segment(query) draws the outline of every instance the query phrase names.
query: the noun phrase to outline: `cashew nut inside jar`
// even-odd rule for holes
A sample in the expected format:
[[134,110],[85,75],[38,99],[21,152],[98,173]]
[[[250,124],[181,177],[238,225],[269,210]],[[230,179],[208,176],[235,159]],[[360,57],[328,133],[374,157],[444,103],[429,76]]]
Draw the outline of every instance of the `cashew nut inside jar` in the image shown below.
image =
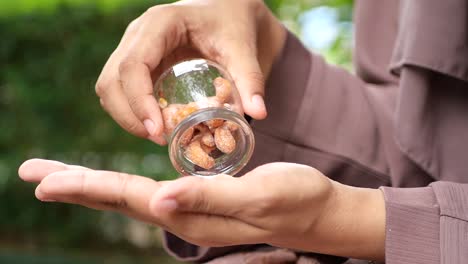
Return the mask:
[[156,82],[154,90],[162,114],[164,125],[164,135],[169,145],[169,156],[174,167],[182,175],[209,176],[220,174],[234,175],[244,167],[251,157],[254,146],[254,137],[248,122],[244,119],[240,96],[229,74],[216,63],[202,59],[194,59],[177,63],[165,71]]

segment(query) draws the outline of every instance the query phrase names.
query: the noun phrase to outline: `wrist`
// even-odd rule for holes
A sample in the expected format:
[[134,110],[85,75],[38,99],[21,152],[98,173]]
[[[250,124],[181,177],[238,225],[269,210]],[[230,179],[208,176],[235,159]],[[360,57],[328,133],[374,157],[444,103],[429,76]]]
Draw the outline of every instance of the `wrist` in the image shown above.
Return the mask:
[[350,251],[354,257],[382,261],[384,260],[385,244],[385,202],[383,194],[379,189],[363,188],[359,188],[343,185],[349,189],[349,201],[345,202],[345,206],[354,209],[349,209],[348,213],[351,218],[355,220],[350,222],[349,225],[350,235],[354,236],[354,240],[350,241],[350,245],[354,245]]
[[322,214],[317,221],[313,235],[317,241],[314,245],[319,245],[320,247],[317,252],[361,259],[378,260],[384,260],[385,226],[385,205],[382,192],[378,189],[358,188],[341,184],[337,182],[333,182],[331,195],[325,206]]

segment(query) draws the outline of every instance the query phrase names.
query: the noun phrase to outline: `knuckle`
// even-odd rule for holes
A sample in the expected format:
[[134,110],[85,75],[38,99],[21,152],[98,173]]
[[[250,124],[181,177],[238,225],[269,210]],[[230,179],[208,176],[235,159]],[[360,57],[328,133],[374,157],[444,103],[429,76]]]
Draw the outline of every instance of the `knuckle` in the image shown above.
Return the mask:
[[119,64],[119,66],[118,68],[120,73],[124,73],[130,70],[135,64],[135,60],[130,57],[131,56],[125,56],[127,57],[123,58]]
[[264,76],[261,72],[257,71],[254,71],[247,73],[247,75],[246,75],[255,87],[260,88],[264,86],[265,82]]
[[157,6],[153,6],[148,8],[144,13],[145,16],[149,16],[154,15],[154,14],[159,12],[159,10],[163,7],[159,5]]
[[140,121],[134,118],[125,118],[120,121],[122,127],[131,133],[139,136],[144,137],[147,135],[140,122]]
[[128,190],[128,187],[133,179],[133,176],[130,175],[125,173],[119,173],[117,174],[119,185],[119,187],[116,196],[114,200],[114,204],[119,208],[124,208],[128,207],[128,204],[126,198]]
[[144,20],[140,23],[142,27],[153,27],[155,22],[159,24],[168,23],[173,25],[177,24],[183,19],[187,16],[187,13],[182,10],[184,9],[183,5],[165,4],[167,5],[159,5],[148,8],[146,12],[142,16]]
[[208,201],[205,198],[205,194],[204,196],[203,192],[198,192],[197,197],[193,202],[193,210],[199,212],[209,212],[209,208],[210,208]]
[[272,214],[278,207],[281,203],[282,199],[277,193],[269,191],[269,192],[266,191],[261,193],[257,199],[255,207],[248,208],[250,214],[255,217],[265,217]]
[[140,95],[133,95],[128,97],[128,102],[131,108],[135,111],[135,110],[139,110],[139,107],[142,105],[146,95],[142,94],[138,94]]
[[139,24],[141,18],[139,17],[135,19],[128,24],[126,31],[129,32],[133,32],[138,28],[138,24]]
[[278,200],[274,195],[265,195],[257,201],[256,207],[252,210],[253,215],[260,217],[266,216],[272,213],[272,212],[275,208],[277,206]]
[[204,182],[202,178],[194,177],[187,177],[182,179],[185,181],[183,188],[190,192],[191,192],[195,195],[193,196],[188,196],[193,198],[189,200],[185,199],[184,199],[185,201],[182,201],[191,205],[189,207],[195,211],[200,212],[209,212],[210,206],[208,199],[206,199],[206,195],[204,189]]
[[106,105],[103,99],[99,99],[99,104],[100,102],[101,107],[107,111],[106,109]]
[[140,127],[138,123],[136,122],[131,122],[127,124],[126,127],[131,133],[140,134],[140,129],[139,129]]
[[104,80],[101,78],[99,78],[95,85],[95,90],[96,94],[100,97],[104,97],[107,89],[109,86],[109,81]]
[[86,171],[81,171],[80,174],[80,186],[79,193],[84,196],[86,196],[89,192],[90,188],[89,183],[89,173]]
[[164,15],[166,17],[170,17],[174,15],[178,12],[179,9],[178,6],[170,5],[171,4],[167,5],[168,4],[164,5],[159,5],[148,8],[146,12],[145,13],[146,16],[153,17],[161,17],[161,15]]

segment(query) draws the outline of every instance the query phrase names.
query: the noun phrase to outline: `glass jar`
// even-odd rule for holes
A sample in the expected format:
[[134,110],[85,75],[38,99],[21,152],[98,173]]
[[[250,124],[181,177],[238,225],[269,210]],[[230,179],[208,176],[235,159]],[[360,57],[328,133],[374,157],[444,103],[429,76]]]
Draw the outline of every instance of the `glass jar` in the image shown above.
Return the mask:
[[156,82],[154,87],[155,95],[160,107],[165,127],[164,132],[168,145],[170,160],[177,171],[182,175],[209,176],[220,174],[235,175],[245,166],[251,157],[254,146],[254,137],[248,122],[244,119],[240,96],[228,73],[216,63],[202,59],[194,59],[177,63],[165,71]]

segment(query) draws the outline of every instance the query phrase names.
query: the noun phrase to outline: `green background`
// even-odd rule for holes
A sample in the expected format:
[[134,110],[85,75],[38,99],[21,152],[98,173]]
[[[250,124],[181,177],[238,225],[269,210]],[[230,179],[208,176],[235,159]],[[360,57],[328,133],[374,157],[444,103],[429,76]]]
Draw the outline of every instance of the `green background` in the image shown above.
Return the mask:
[[[22,161],[34,157],[53,159],[95,168],[120,171],[148,176],[158,180],[175,178],[176,174],[170,165],[166,149],[130,135],[117,126],[101,108],[94,92],[94,84],[107,58],[116,46],[128,23],[152,5],[173,1],[127,0],[17,0],[0,2],[0,263],[171,263],[171,259],[162,251],[158,236],[159,230],[113,213],[95,211],[65,204],[44,204],[34,198],[34,185],[19,181],[16,170]],[[313,1],[271,0],[266,2],[273,11],[296,34],[301,35],[301,13],[326,4],[337,11],[339,23],[349,23],[352,11],[352,0]],[[334,41],[320,51],[331,62],[350,68],[350,50],[351,44],[349,27],[343,27]]]

